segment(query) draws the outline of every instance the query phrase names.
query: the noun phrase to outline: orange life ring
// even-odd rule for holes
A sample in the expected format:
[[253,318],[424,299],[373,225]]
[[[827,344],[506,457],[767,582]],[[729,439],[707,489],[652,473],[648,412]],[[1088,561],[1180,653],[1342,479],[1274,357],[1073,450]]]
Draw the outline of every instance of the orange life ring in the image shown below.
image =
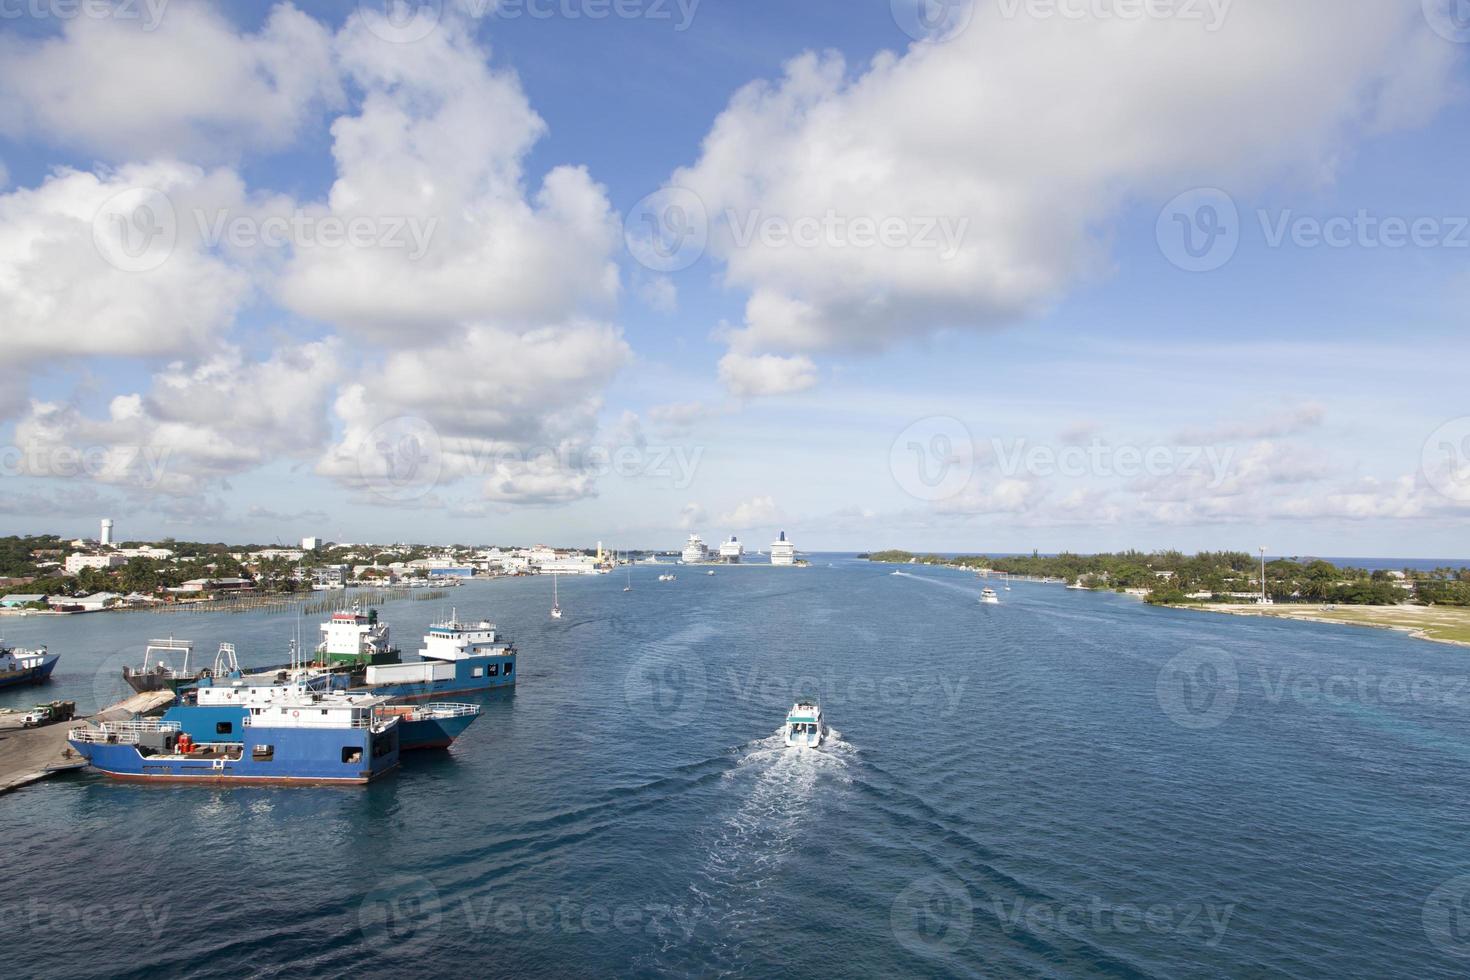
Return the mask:
[[299,718],[300,713],[299,710],[293,710],[293,717]]

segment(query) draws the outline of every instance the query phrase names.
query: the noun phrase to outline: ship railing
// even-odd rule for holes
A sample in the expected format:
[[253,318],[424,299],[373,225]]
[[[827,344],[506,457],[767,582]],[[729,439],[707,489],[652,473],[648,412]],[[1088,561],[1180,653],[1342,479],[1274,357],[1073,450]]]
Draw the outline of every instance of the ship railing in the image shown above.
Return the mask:
[[422,706],[420,713],[438,718],[451,718],[477,715],[483,710],[479,705],[462,703],[435,702],[426,704]]
[[160,733],[176,733],[181,730],[180,722],[149,718],[114,722],[103,722],[99,728],[84,727],[74,728],[67,733],[70,740],[91,743],[114,743],[129,744],[137,742],[143,734]]

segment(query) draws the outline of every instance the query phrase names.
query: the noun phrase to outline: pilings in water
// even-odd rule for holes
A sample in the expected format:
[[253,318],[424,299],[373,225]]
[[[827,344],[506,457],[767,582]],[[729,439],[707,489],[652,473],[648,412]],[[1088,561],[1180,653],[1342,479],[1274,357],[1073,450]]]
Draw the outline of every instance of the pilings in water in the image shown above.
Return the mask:
[[368,591],[321,593],[304,593],[299,596],[284,594],[263,595],[239,594],[213,599],[172,603],[154,606],[142,607],[138,610],[157,613],[239,613],[261,611],[272,613],[300,613],[304,615],[315,615],[333,612],[353,603],[359,603],[365,606],[378,605],[391,600],[411,599],[416,601],[437,600],[445,597],[450,593],[444,589],[384,589]]

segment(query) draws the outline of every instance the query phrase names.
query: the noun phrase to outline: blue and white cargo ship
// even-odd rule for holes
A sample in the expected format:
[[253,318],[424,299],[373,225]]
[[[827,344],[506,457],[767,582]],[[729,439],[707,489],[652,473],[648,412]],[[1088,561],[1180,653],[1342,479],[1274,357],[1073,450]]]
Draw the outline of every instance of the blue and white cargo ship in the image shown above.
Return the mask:
[[462,623],[452,616],[448,621],[431,625],[416,661],[393,664],[376,664],[365,667],[362,682],[350,688],[352,693],[370,694],[398,701],[405,701],[481,692],[515,684],[516,649],[510,641],[499,638],[495,624],[483,620],[474,624]]
[[292,699],[246,708],[239,725],[197,741],[183,730],[183,723],[177,719],[141,719],[70,730],[67,741],[94,768],[116,779],[149,781],[268,784],[282,783],[363,784],[386,774],[399,764],[401,721],[396,715],[378,715],[379,699],[322,700]]
[[0,640],[0,688],[22,684],[39,684],[47,681],[59,660],[59,654],[49,654],[44,646],[31,650],[27,650],[7,647]]
[[252,708],[288,702],[307,702],[315,706],[362,703],[375,705],[378,718],[398,718],[400,751],[448,747],[481,713],[480,705],[441,703],[418,705],[394,705],[368,694],[350,694],[341,689],[345,675],[299,669],[286,674],[242,676],[239,671],[200,678],[196,689],[183,695],[180,703],[168,709],[162,719],[179,723],[181,732],[202,743],[241,732]]

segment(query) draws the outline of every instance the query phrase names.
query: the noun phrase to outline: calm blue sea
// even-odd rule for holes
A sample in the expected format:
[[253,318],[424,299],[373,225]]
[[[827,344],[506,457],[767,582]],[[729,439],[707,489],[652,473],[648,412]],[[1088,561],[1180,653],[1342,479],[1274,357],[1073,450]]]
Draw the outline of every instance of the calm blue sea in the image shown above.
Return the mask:
[[[0,970],[12,977],[343,977],[791,976],[1462,977],[1470,970],[1470,696],[1470,651],[1373,630],[1241,619],[1149,607],[1125,597],[1016,582],[999,606],[980,606],[974,577],[945,569],[895,569],[836,557],[805,569],[733,568],[657,583],[658,567],[621,575],[560,581],[565,620],[549,620],[549,581],[474,582],[443,602],[394,601],[382,611],[407,649],[451,601],[463,616],[492,616],[521,648],[519,689],[485,700],[486,712],[450,752],[413,759],[391,778],[362,789],[142,787],[71,774],[0,799],[5,831]],[[120,693],[119,671],[155,635],[190,637],[202,651],[230,641],[253,663],[278,662],[298,624],[293,616],[132,614],[0,620],[8,642],[48,645],[63,656],[52,688],[91,707]],[[822,752],[786,752],[774,736],[791,702],[817,694],[836,733]],[[28,691],[2,695],[8,705],[32,701]]]

